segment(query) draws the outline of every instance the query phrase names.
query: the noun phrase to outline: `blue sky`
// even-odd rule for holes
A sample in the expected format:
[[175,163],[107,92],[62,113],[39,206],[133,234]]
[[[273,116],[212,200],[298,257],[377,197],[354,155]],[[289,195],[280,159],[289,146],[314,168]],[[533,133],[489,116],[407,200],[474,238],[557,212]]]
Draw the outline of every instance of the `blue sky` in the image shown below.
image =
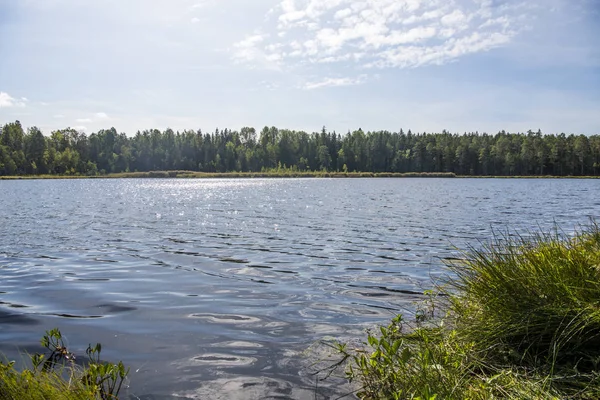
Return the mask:
[[600,134],[600,2],[596,0],[95,0],[0,0],[0,124],[18,119],[26,126],[38,125],[48,135],[51,130],[72,127],[89,133],[113,126],[129,135],[146,128],[203,129],[273,126],[310,131],[323,127],[343,133],[357,128],[438,132],[444,129],[454,132],[474,131],[494,133],[502,129],[515,132],[541,129],[546,133]]

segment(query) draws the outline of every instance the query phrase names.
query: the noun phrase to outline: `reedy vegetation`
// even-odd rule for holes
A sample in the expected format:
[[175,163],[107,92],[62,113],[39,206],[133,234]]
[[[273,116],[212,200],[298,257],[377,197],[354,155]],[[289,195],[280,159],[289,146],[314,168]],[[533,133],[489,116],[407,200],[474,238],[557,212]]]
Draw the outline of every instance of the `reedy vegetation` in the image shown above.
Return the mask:
[[351,350],[344,344],[336,344],[336,350],[349,362],[346,372],[348,378],[359,385],[358,396],[365,399],[595,399],[600,397],[600,233],[595,224],[569,239],[557,234],[538,234],[531,238],[501,236],[481,250],[471,249],[466,253],[464,262],[450,265],[451,275],[437,291],[428,293],[429,298],[417,314],[416,322],[408,326],[400,314],[377,333],[369,332],[367,341],[362,348]]
[[361,129],[342,135],[324,130],[311,133],[266,127],[258,134],[254,128],[245,127],[238,131],[217,129],[214,133],[188,130],[182,132],[151,130],[139,131],[131,138],[113,128],[86,135],[73,129],[56,130],[47,137],[35,126],[25,132],[20,121],[3,125],[0,131],[0,175],[58,174],[63,175],[94,175],[110,173],[182,170],[211,173],[220,172],[257,172],[273,170],[392,173],[451,173],[476,176],[571,176],[600,175],[600,136],[570,135],[542,135],[540,131],[514,134],[503,132],[493,135],[472,133],[459,135],[446,132],[429,134],[423,133],[378,131],[365,133]]

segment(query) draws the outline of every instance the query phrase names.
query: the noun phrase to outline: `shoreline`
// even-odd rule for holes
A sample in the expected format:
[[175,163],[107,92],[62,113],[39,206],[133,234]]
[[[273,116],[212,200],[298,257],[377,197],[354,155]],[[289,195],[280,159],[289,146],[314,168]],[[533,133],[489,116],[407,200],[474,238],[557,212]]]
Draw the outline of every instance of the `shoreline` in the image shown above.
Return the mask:
[[91,176],[83,175],[28,175],[0,176],[0,180],[29,180],[52,179],[155,179],[160,178],[165,179],[223,179],[227,178],[236,179],[275,178],[457,178],[464,179],[468,178],[479,179],[600,179],[600,176],[555,176],[551,175],[515,176],[485,176],[457,175],[453,173],[402,173],[344,172],[274,172],[234,172],[212,173],[189,171],[150,171],[146,172],[130,172]]

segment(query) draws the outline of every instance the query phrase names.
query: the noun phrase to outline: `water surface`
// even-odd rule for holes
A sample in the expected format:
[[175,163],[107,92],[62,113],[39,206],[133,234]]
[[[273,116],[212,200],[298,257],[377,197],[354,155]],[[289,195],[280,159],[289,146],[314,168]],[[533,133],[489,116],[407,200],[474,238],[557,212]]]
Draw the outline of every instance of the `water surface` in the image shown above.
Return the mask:
[[[70,180],[0,181],[0,351],[15,358],[18,350],[39,351],[38,340],[44,330],[59,326],[74,351],[82,355],[89,342],[102,342],[104,359],[121,360],[132,367],[129,392],[134,398],[159,399],[181,394],[194,398],[315,398],[314,378],[307,374],[306,349],[323,337],[353,338],[362,336],[365,328],[387,321],[395,312],[412,309],[413,303],[437,276],[444,273],[443,259],[456,256],[455,248],[488,240],[493,229],[523,231],[550,228],[555,221],[568,232],[599,213],[598,180],[378,179],[322,179],[132,180]],[[323,385],[316,390],[316,398],[327,398],[346,389]]]

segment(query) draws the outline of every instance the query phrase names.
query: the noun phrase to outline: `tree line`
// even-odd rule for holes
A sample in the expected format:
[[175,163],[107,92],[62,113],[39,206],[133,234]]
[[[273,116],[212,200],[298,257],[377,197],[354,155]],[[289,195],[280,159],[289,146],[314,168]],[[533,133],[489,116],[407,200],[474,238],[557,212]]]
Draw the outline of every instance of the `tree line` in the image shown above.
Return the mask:
[[377,131],[365,132],[361,129],[341,135],[324,129],[310,133],[266,126],[259,132],[248,126],[238,130],[218,129],[213,133],[189,130],[175,132],[171,129],[138,131],[133,137],[119,132],[112,128],[88,134],[70,128],[53,131],[47,137],[36,127],[24,129],[19,121],[3,125],[0,131],[0,175],[56,174],[61,175],[94,175],[135,171],[182,170],[205,172],[257,172],[283,168],[301,171],[380,172],[449,172],[461,175],[484,176],[573,176],[600,175],[600,135],[545,135],[541,132],[509,133],[502,131],[494,135],[477,133],[453,134],[446,131],[439,133],[425,133]]

